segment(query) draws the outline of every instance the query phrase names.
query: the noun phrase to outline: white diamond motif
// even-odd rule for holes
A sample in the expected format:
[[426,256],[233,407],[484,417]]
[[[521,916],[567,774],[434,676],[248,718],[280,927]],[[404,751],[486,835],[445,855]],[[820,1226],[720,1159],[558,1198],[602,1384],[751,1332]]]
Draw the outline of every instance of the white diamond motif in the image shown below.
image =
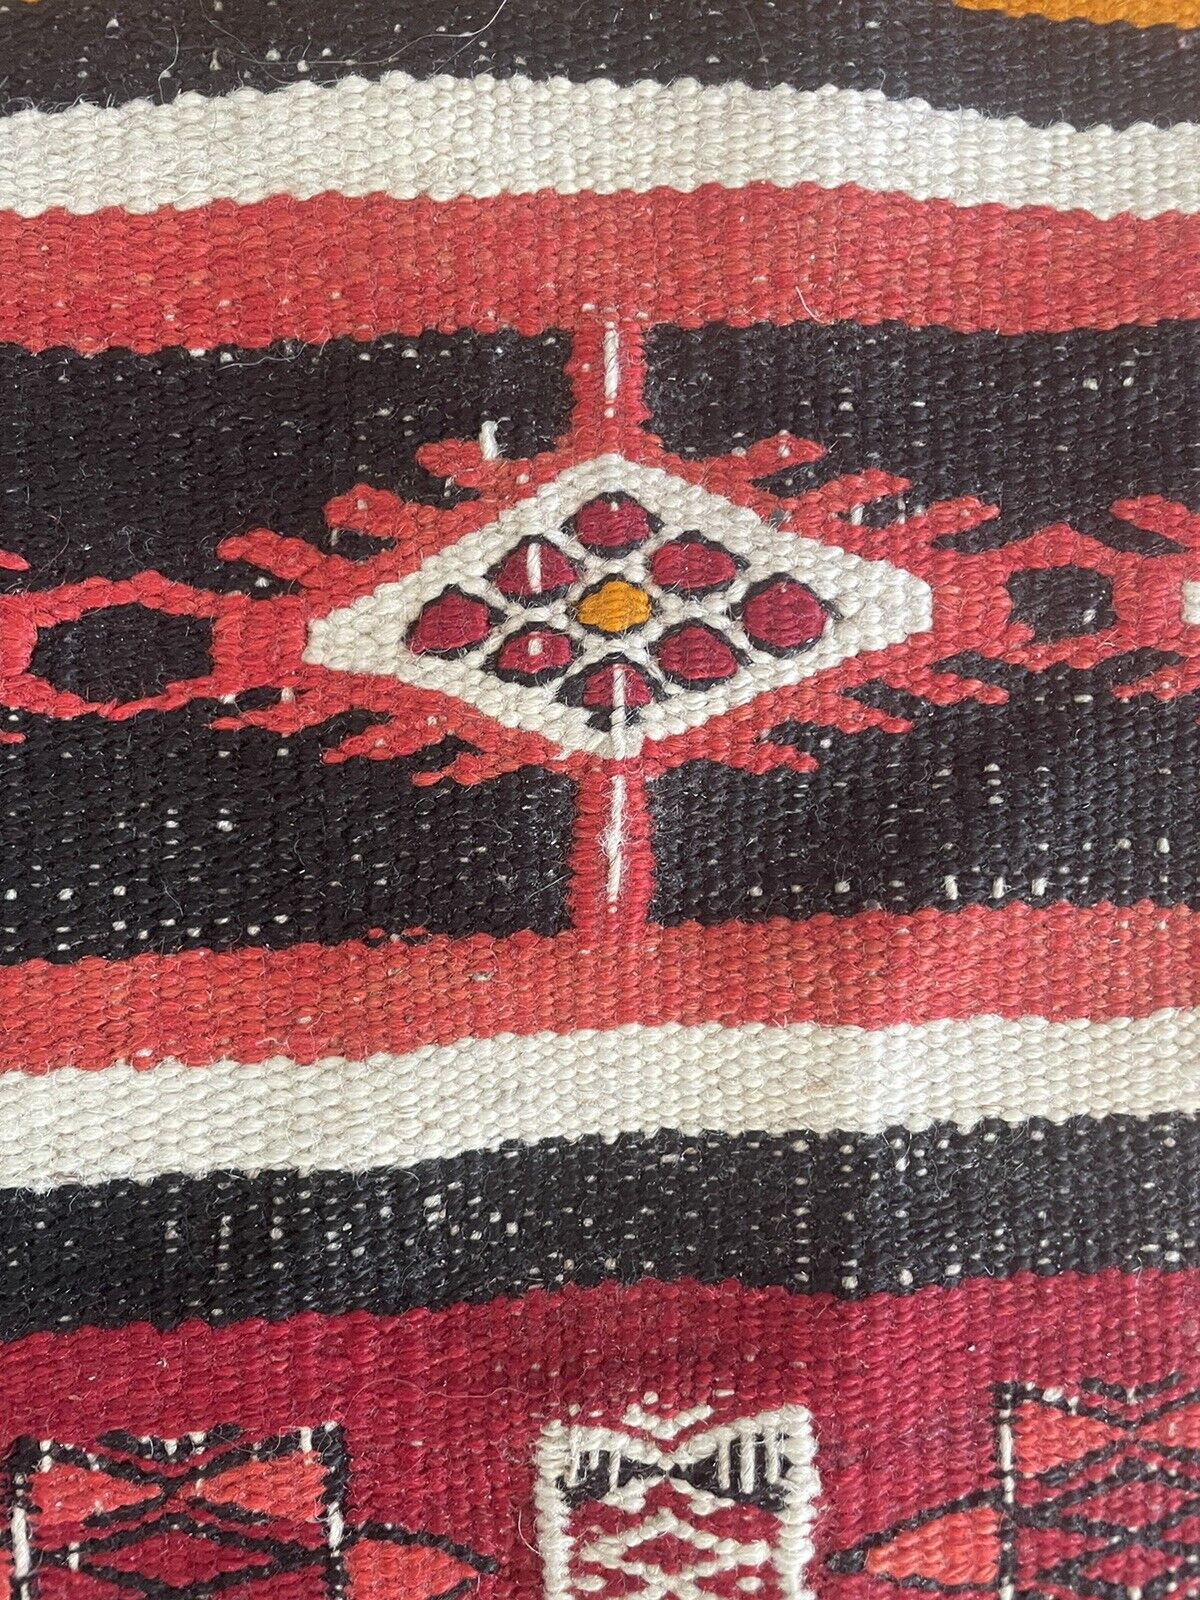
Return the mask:
[[[581,1571],[576,1581],[580,1589],[588,1585],[588,1567],[619,1575],[623,1579],[617,1592],[629,1594],[634,1579],[638,1586],[633,1592],[643,1596],[674,1596],[678,1600],[711,1600],[702,1585],[705,1579],[724,1578],[744,1569],[752,1572],[771,1563],[772,1547],[764,1540],[745,1542],[708,1532],[704,1527],[665,1508],[618,1534],[597,1537],[580,1544],[575,1555]],[[665,1563],[644,1552],[664,1537],[695,1553],[689,1560]],[[607,1587],[601,1578],[596,1587]]]
[[[608,454],[567,470],[487,524],[426,559],[417,570],[311,623],[304,661],[330,669],[383,676],[457,697],[507,727],[540,734],[561,750],[611,758],[634,755],[642,743],[685,732],[764,693],[787,686],[862,653],[886,648],[930,627],[933,595],[925,581],[897,566],[773,528],[753,511],[665,471]],[[801,646],[779,651],[756,636],[749,621],[753,596],[781,581],[794,594],[801,585],[824,609],[823,626]],[[507,555],[532,541],[555,547],[576,569],[573,587],[515,602],[498,591],[492,579]],[[729,557],[737,575],[712,593],[655,583],[651,567],[663,546],[698,538]],[[635,502],[647,515],[647,536],[624,553],[583,547],[570,526],[581,509],[607,497]],[[470,643],[452,652],[422,653],[409,646],[418,617],[449,590],[487,619]],[[508,639],[533,635],[534,652],[549,645],[571,659],[548,676],[527,671],[522,682],[496,675],[497,657]],[[580,602],[609,583],[622,598],[634,594],[634,621],[615,632],[582,624]],[[684,681],[670,670],[670,639],[696,637],[718,657],[720,681]],[[607,674],[608,702],[598,708],[591,687]]]
[[605,1595],[634,1600],[711,1600],[736,1593],[761,1594],[765,1600],[813,1600],[805,1574],[812,1555],[811,1529],[820,1488],[811,1419],[801,1406],[789,1405],[713,1425],[683,1426],[684,1440],[662,1438],[668,1416],[648,1417],[637,1407],[626,1412],[619,1428],[582,1420],[549,1423],[539,1440],[536,1497],[545,1600],[602,1600]]

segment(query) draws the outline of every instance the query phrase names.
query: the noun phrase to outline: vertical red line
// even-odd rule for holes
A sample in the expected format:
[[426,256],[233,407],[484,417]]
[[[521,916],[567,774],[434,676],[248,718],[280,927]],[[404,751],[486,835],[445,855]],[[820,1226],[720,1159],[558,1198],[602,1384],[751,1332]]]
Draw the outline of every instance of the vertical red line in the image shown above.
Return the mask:
[[[592,761],[583,770],[577,784],[569,908],[572,924],[585,938],[636,940],[645,927],[654,887],[654,869],[647,782],[639,755]],[[573,452],[628,455],[637,453],[646,419],[643,326],[635,321],[607,319],[599,312],[576,329],[567,371],[576,395],[571,439]]]
[[575,825],[570,864],[569,910],[572,927],[588,941],[637,940],[646,923],[654,891],[654,869],[648,787],[643,773],[632,762],[596,762],[584,770],[577,783]]
[[572,336],[571,353],[565,368],[575,396],[570,443],[573,453],[627,453],[644,440],[648,411],[645,401],[644,325],[636,320],[606,319],[599,314],[582,322]]

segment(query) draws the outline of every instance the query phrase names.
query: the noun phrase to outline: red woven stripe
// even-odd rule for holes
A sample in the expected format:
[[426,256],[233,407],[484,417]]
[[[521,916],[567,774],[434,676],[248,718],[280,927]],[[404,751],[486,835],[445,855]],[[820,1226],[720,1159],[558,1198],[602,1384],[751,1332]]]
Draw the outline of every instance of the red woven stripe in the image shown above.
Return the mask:
[[855,1304],[768,1290],[655,1283],[546,1294],[397,1318],[303,1315],[275,1325],[256,1320],[218,1329],[191,1323],[164,1335],[145,1326],[33,1336],[0,1351],[0,1444],[19,1436],[66,1445],[85,1443],[110,1430],[172,1438],[219,1424],[241,1426],[249,1443],[295,1427],[335,1420],[344,1431],[348,1507],[357,1521],[378,1521],[463,1543],[496,1561],[493,1600],[540,1592],[534,1499],[538,1437],[547,1423],[583,1420],[620,1429],[628,1405],[650,1403],[664,1417],[712,1406],[710,1426],[793,1403],[810,1412],[820,1481],[811,1578],[821,1594],[880,1600],[865,1579],[834,1579],[827,1558],[891,1523],[994,1488],[996,1460],[996,1384],[1024,1384],[1075,1396],[1092,1380],[1133,1388],[1176,1373],[1175,1392],[1200,1384],[1193,1330],[1200,1307],[1200,1273],[1146,1273],[976,1282],[895,1298],[880,1294]]
[[357,1059],[381,1050],[403,1051],[472,1036],[671,1022],[848,1023],[871,1027],[977,1014],[1111,1017],[1200,1004],[1200,913],[1184,908],[1033,908],[1018,904],[999,908],[814,918],[807,922],[648,929],[643,940],[592,944],[579,936],[437,939],[418,945],[316,947],[143,957],[122,963],[88,959],[64,968],[36,963],[0,972],[0,1068],[42,1071],[64,1065],[99,1069],[121,1058],[147,1067],[167,1055],[199,1063],[226,1056],[253,1062],[282,1052],[304,1063],[332,1053]]
[[1099,220],[1083,213],[957,207],[843,188],[778,190],[760,183],[734,192],[711,187],[692,193],[541,195],[439,203],[327,195],[305,203],[282,198],[243,208],[227,201],[184,213],[0,216],[0,339],[37,349],[64,345],[88,352],[116,346],[147,352],[165,346],[262,345],[286,336],[311,341],[437,327],[571,327],[594,312],[684,323],[856,319],[1017,333],[1200,316],[1200,217]]

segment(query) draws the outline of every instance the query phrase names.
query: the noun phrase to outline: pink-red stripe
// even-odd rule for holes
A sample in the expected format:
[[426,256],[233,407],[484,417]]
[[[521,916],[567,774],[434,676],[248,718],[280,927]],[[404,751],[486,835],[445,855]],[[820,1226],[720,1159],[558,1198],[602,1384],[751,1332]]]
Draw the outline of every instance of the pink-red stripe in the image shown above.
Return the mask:
[[973,207],[808,185],[786,190],[758,182],[737,190],[561,195],[550,193],[444,202],[326,195],[305,202],[282,197],[243,207],[226,200],[185,212],[0,215],[0,339],[36,350],[60,346],[91,352],[118,346],[145,353],[165,346],[210,347],[223,342],[256,348],[285,337],[311,341],[455,327],[570,328],[599,314],[682,323],[857,319],[1008,333],[1103,327],[1200,316],[1200,216],[1102,220],[1081,212]]
[[1131,908],[1007,907],[815,918],[805,922],[647,928],[639,938],[586,939],[576,933],[398,943],[137,957],[122,963],[90,958],[66,967],[37,962],[0,972],[0,1069],[40,1072],[63,1066],[100,1069],[120,1060],[147,1067],[167,1057],[200,1064],[226,1057],[249,1062],[283,1054],[302,1064],[333,1054],[355,1059],[474,1037],[676,1022],[853,1024],[868,1027],[978,1015],[1111,1018],[1200,1005],[1200,912],[1142,904]]

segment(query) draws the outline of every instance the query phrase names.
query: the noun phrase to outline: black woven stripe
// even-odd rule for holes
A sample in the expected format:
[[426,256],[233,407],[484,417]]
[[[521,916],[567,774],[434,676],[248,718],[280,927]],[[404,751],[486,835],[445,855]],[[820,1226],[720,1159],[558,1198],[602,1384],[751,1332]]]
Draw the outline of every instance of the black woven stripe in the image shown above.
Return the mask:
[[1195,694],[1173,701],[1115,698],[1113,681],[1146,663],[1136,653],[1096,671],[1051,670],[1036,674],[968,657],[962,670],[1008,690],[1008,703],[989,707],[972,700],[942,708],[899,694],[865,693],[913,721],[909,734],[843,733],[783,724],[771,736],[817,757],[818,771],[756,776],[707,762],[688,763],[653,784],[657,894],[652,914],[664,924],[856,913],[870,907],[897,912],[1010,902],[1200,904],[1200,839],[1178,820],[1190,816],[1200,784],[1200,711]]
[[1119,546],[1144,547],[1144,538],[1112,517],[1109,508],[1119,498],[1158,494],[1200,510],[1200,331],[1195,324],[1171,322],[1106,331],[1004,337],[888,324],[868,329],[848,322],[825,326],[807,322],[782,327],[763,324],[742,330],[715,324],[695,333],[661,326],[649,335],[650,392],[654,421],[670,449],[714,455],[784,428],[826,446],[826,457],[795,479],[801,486],[870,467],[911,479],[910,508],[968,494],[1000,508],[1001,516],[962,541],[965,548],[1005,542],[1058,520]]
[[710,84],[738,80],[762,87],[786,81],[809,90],[827,83],[1022,117],[1042,125],[1066,119],[1078,125],[1189,120],[1200,105],[1200,56],[1173,28],[1136,29],[961,11],[948,0],[829,0],[823,5],[793,5],[787,0],[674,0],[670,3],[619,5],[600,0],[548,5],[542,0],[451,0],[432,9],[426,0],[224,0],[220,9],[186,0],[41,0],[35,8],[13,3],[0,11],[0,110],[66,106],[83,99],[103,105],[144,97],[165,99],[184,89],[217,96],[244,84],[268,91],[297,81],[328,83],[353,72],[375,78],[393,68],[425,77],[440,72],[610,77],[620,82],[692,76]]
[[[559,931],[562,927],[573,799],[569,783],[533,767],[483,786],[416,788],[408,781],[413,763],[323,762],[322,751],[357,723],[347,717],[288,739],[260,730],[216,731],[209,724],[221,708],[204,705],[129,720],[12,718],[26,741],[0,750],[0,777],[17,801],[0,810],[0,857],[14,865],[3,881],[16,892],[0,904],[0,964],[212,948],[338,942],[370,933]],[[938,707],[896,696],[887,702],[914,720],[908,735],[777,728],[773,737],[811,750],[821,763],[815,774],[754,776],[695,761],[653,784],[657,896],[651,914],[659,922],[744,920],[1009,902],[1200,904],[1200,846],[1176,825],[1200,790],[1200,739],[1195,698],[1117,700],[1108,673],[1056,670],[1036,675],[975,661],[963,665],[1008,687],[1008,704]],[[432,747],[415,765],[448,761],[454,746]]]
[[[0,349],[0,479],[22,484],[22,494],[0,496],[0,546],[28,560],[28,573],[0,572],[0,587],[46,587],[91,576],[125,577],[147,567],[183,581],[269,594],[272,580],[214,554],[221,539],[258,526],[319,541],[327,537],[322,507],[330,497],[363,480],[427,502],[453,494],[414,465],[414,452],[426,439],[476,436],[484,418],[498,419],[506,454],[547,449],[568,425],[567,338],[427,334],[416,340],[334,341],[324,346],[276,345],[262,351],[111,353],[97,357]],[[1192,322],[1055,335],[958,335],[944,329],[805,325],[656,331],[650,337],[652,422],[672,449],[714,455],[784,427],[827,446],[805,482],[875,466],[912,479],[911,504],[968,493],[1001,507],[1001,516],[970,536],[979,542],[1017,537],[1058,519],[1118,544],[1143,540],[1108,512],[1115,498],[1157,493],[1200,508],[1200,327]]]
[[983,1126],[967,1134],[947,1126],[922,1134],[687,1138],[671,1133],[523,1147],[368,1174],[226,1176],[0,1195],[3,1273],[0,1279],[0,1338],[82,1324],[115,1325],[145,1320],[164,1328],[194,1315],[212,1321],[362,1309],[387,1313],[521,1293],[532,1288],[641,1278],[723,1280],[852,1298],[986,1276],[1200,1264],[1200,1118],[1170,1117]]
[[[410,763],[323,762],[322,751],[357,723],[345,718],[288,739],[260,730],[214,731],[209,724],[221,708],[202,704],[172,715],[145,714],[125,722],[15,718],[26,742],[0,750],[0,775],[17,802],[0,811],[0,857],[15,864],[0,917],[0,964],[199,949],[337,942],[370,933],[559,931],[562,927],[573,799],[569,783],[533,767],[482,786],[413,788]],[[1005,903],[1200,904],[1200,846],[1176,825],[1200,790],[1200,744],[1196,700],[1116,699],[1109,673],[1056,670],[1036,675],[975,661],[962,664],[1010,690],[1007,705],[938,707],[892,695],[887,702],[914,720],[908,735],[777,728],[773,737],[811,750],[822,763],[814,774],[750,775],[696,761],[653,784],[657,922],[720,921]],[[416,765],[448,761],[454,746],[432,747]]]
[[4,726],[21,726],[26,740],[0,749],[0,781],[8,798],[0,813],[0,851],[6,895],[0,902],[0,966],[38,958],[57,962],[248,945],[281,948],[309,940],[329,944],[373,934],[557,932],[562,927],[573,801],[569,782],[534,766],[479,785],[413,786],[412,772],[447,762],[461,746],[447,740],[410,761],[322,761],[325,748],[369,719],[353,714],[289,738],[257,729],[213,732],[211,721],[230,707],[196,703],[180,714],[145,714],[122,724],[90,716],[68,721],[10,717]]
[[[331,497],[365,481],[427,503],[453,503],[456,492],[415,465],[415,451],[428,440],[476,437],[485,418],[496,421],[504,451],[525,454],[548,448],[567,425],[571,398],[562,372],[567,342],[553,333],[534,339],[466,333],[313,345],[278,344],[259,350],[213,350],[198,356],[176,349],[139,357],[120,350],[91,358],[58,350],[39,355],[0,346],[0,482],[21,488],[0,496],[0,546],[28,560],[29,573],[0,573],[0,587],[45,587],[98,575],[120,579],[145,568],[207,587],[267,595],[280,587],[260,572],[216,557],[221,539],[260,527],[322,543],[328,536],[322,508]],[[353,542],[341,540],[339,553],[354,554]]]

